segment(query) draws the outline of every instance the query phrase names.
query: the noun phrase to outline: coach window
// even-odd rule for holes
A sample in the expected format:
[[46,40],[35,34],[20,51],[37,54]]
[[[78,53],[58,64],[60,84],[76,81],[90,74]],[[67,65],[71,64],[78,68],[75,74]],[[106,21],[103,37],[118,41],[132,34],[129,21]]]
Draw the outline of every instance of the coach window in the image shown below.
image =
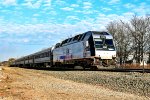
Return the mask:
[[55,45],[55,49],[56,48],[60,47],[60,43],[58,43]]
[[47,52],[47,57],[49,57],[49,52]]
[[44,57],[44,53],[42,53],[41,56],[42,59]]
[[78,40],[79,35],[78,35],[74,37],[73,41]]
[[46,57],[50,56],[48,54],[50,53],[46,52],[45,53],[45,57]]
[[44,53],[41,54],[43,59],[44,56]]
[[38,54],[38,58],[40,58],[40,54]]
[[63,44],[66,44],[68,40],[67,38],[66,41],[65,39]]
[[45,52],[45,57],[47,57],[47,52]]
[[36,60],[38,57],[38,55],[36,55]]
[[84,34],[80,34],[78,38],[78,41],[80,41],[83,35]]
[[66,38],[65,43],[67,43],[68,39],[67,40]]
[[64,43],[65,45],[65,39],[63,42],[62,40],[61,47]]
[[70,42],[72,38],[69,38],[67,42],[68,44]]
[[73,38],[71,38],[68,40],[68,44],[70,41],[70,44],[73,40]]
[[81,41],[84,40],[84,39],[86,35],[87,34],[83,34],[81,40]]

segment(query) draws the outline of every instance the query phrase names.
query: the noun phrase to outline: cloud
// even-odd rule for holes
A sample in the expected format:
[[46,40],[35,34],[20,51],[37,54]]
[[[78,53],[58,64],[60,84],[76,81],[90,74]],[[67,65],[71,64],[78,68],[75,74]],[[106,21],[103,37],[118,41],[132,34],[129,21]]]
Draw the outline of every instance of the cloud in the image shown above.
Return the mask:
[[149,14],[150,10],[150,6],[145,3],[141,3],[137,8],[137,6],[133,8],[133,11],[138,14],[143,15]]
[[125,8],[132,9],[129,11],[131,11],[136,14],[140,15],[144,15],[149,14],[150,10],[150,6],[149,5],[145,3],[141,3],[137,5],[131,4],[132,3],[128,3],[124,5]]
[[83,2],[83,5],[88,6],[92,6],[91,2]]
[[75,10],[73,8],[69,7],[60,8],[63,10],[66,11],[70,11]]
[[[130,17],[134,15],[134,13],[132,12],[126,12],[122,14],[122,15],[127,17],[128,15]],[[129,17],[129,19],[130,19],[130,18]]]
[[51,5],[52,0],[44,0],[45,2],[44,6],[48,7],[52,6]]
[[38,14],[33,14],[34,17],[41,16]]
[[104,8],[100,8],[106,12],[109,11],[113,10],[110,8],[102,7]]
[[73,12],[81,13],[86,15],[87,14],[95,14],[100,12],[96,10],[90,10],[87,9],[83,10],[77,10]]
[[21,4],[21,5],[31,9],[37,9],[41,7],[41,6],[46,7],[50,7],[51,6],[51,2],[53,1],[49,0],[25,0],[24,3]]
[[7,6],[14,5],[14,6],[17,5],[17,1],[15,0],[3,0],[1,1],[3,5]]
[[130,3],[124,4],[124,7],[131,10],[129,11],[131,12],[138,15],[143,16],[149,14],[150,10],[150,6],[146,3],[142,2],[143,3],[135,4]]
[[76,16],[67,16],[67,19],[78,20],[80,19]]
[[[66,23],[62,24],[55,24],[51,23],[47,24],[48,23],[43,24],[45,23],[41,24],[21,24],[23,25],[12,23],[4,23],[2,19],[3,24],[1,23],[0,25],[1,29],[0,33],[1,32],[0,34],[4,33],[13,34],[25,34],[29,35],[39,33],[51,33],[53,29],[58,29],[64,26],[65,24]],[[97,16],[96,20],[95,18],[91,18],[91,19],[95,19],[95,21],[87,19],[88,17],[83,21],[76,16],[68,16],[66,17],[67,21],[69,19],[74,20],[78,20],[78,22],[74,23],[86,22],[86,21],[92,23],[90,24],[94,24],[97,21],[102,21],[100,22],[104,21],[103,22],[114,20],[117,19],[118,21],[118,18],[122,18],[123,20],[123,17],[122,16],[127,16],[132,15],[132,13],[131,12],[127,12],[126,14],[125,12],[121,17],[121,14],[120,16],[115,14],[111,14],[106,16],[105,14],[101,13]],[[37,16],[37,14],[34,15]]]
[[2,39],[1,37],[0,41],[3,41],[5,44],[5,42],[10,43],[26,43],[30,42],[30,39],[28,38],[16,38],[12,36],[10,37],[6,37]]
[[92,8],[92,4],[89,2],[83,2],[83,8],[86,9]]
[[35,2],[30,1],[32,0],[26,0],[26,2],[21,5],[28,7],[29,8],[31,8],[38,9],[41,5],[43,1],[42,0],[38,0]]
[[77,4],[72,4],[71,7],[79,7],[79,5]]
[[81,20],[76,16],[67,16],[65,20],[63,21],[66,23],[75,23]]
[[128,8],[128,9],[136,7],[134,6],[136,5],[129,3],[128,3],[124,5],[124,7]]
[[95,22],[98,24],[99,24],[99,27],[101,24],[101,27],[102,25],[105,30],[105,26],[110,22],[115,20],[118,21],[122,20],[125,21],[129,21],[130,19],[133,15],[132,14],[134,13],[128,12],[124,13],[122,15],[112,14],[106,15],[102,13],[99,14],[99,17],[98,15]]
[[60,5],[58,6],[66,6],[67,3],[65,1],[59,0],[55,0],[54,5],[56,6]]
[[120,0],[112,0],[109,2],[107,3],[109,4],[113,5],[111,4],[116,4],[120,2]]

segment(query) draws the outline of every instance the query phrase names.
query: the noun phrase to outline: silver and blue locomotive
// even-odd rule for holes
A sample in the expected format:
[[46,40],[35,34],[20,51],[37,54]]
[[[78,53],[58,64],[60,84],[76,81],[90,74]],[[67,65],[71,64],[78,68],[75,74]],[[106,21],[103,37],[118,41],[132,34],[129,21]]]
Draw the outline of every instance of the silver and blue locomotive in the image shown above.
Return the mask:
[[77,66],[81,66],[84,68],[90,68],[94,69],[98,67],[99,66],[103,66],[105,67],[110,65],[115,64],[116,53],[116,49],[114,44],[112,35],[107,32],[89,31],[87,32],[86,32],[64,40],[60,43],[58,43],[53,47],[46,49],[30,55],[17,59],[13,64],[12,62],[12,66],[19,66],[38,67],[60,67],[64,68],[64,66],[71,67]]

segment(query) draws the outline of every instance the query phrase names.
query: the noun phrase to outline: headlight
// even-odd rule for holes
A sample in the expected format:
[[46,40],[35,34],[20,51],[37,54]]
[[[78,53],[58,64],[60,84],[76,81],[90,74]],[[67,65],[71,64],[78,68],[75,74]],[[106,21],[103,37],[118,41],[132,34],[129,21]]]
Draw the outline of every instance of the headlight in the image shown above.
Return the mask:
[[112,55],[113,58],[117,57],[115,56],[117,55]]

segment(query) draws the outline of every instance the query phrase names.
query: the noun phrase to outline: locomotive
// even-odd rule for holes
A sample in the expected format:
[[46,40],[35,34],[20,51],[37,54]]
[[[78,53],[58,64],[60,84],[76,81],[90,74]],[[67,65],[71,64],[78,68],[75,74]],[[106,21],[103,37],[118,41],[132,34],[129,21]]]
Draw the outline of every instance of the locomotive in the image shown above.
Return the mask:
[[27,66],[28,67],[38,67],[36,68],[43,67],[56,67],[63,68],[68,67],[81,66],[84,68],[86,68],[97,69],[99,65],[100,66],[107,67],[113,64],[115,64],[116,54],[116,49],[114,44],[112,35],[110,33],[106,32],[93,31],[89,31],[81,34],[79,34],[71,38],[68,38],[64,40],[60,43],[58,43],[54,46],[40,51],[30,55],[25,56],[15,60],[11,65],[12,66],[16,66],[23,67]]

